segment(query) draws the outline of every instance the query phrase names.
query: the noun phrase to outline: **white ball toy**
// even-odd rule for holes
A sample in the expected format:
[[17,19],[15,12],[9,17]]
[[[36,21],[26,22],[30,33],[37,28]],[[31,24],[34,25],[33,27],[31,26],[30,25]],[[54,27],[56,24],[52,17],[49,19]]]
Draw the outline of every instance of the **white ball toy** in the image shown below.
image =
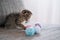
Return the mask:
[[41,26],[39,24],[35,24],[34,28],[35,28],[36,33],[40,33],[41,31]]

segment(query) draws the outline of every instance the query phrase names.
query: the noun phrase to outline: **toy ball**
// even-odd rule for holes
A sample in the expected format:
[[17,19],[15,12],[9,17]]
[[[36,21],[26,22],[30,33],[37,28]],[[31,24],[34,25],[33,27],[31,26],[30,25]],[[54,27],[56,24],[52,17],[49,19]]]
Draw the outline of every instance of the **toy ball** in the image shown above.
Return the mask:
[[35,29],[33,27],[30,27],[26,28],[25,32],[27,36],[31,36],[35,34]]
[[41,31],[41,26],[39,24],[35,24],[34,29],[35,27],[35,32],[38,33],[42,32]]

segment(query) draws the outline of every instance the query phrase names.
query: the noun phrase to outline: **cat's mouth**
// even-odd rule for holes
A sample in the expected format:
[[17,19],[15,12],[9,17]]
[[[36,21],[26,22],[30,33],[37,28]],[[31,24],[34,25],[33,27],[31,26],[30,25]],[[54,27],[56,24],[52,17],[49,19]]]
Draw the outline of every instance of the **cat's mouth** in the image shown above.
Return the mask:
[[24,22],[27,23],[28,23],[28,21]]

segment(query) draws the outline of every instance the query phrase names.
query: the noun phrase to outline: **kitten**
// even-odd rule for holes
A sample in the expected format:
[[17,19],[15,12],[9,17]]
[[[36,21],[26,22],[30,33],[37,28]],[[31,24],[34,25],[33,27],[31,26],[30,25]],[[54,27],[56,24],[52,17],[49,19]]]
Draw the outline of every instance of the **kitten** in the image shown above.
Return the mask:
[[27,10],[22,10],[22,12],[20,13],[11,13],[6,17],[5,26],[6,29],[12,29],[17,28],[18,25],[21,29],[25,29],[25,26],[21,23],[25,21],[28,22],[28,21],[31,17],[32,14],[31,11]]
[[22,22],[26,21],[26,24],[28,22],[31,17],[32,14],[31,11],[27,10],[23,10],[18,18],[16,18],[15,23],[16,21],[16,25],[17,25],[23,29],[25,29],[24,24],[23,26]]

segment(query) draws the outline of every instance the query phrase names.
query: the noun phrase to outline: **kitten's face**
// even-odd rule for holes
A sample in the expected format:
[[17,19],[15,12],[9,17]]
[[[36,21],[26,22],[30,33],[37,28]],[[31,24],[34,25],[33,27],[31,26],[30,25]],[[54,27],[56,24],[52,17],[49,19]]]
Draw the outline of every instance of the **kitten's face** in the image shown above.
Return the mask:
[[25,19],[25,21],[28,21],[31,17],[32,13],[28,10],[24,10],[21,12],[23,16]]

